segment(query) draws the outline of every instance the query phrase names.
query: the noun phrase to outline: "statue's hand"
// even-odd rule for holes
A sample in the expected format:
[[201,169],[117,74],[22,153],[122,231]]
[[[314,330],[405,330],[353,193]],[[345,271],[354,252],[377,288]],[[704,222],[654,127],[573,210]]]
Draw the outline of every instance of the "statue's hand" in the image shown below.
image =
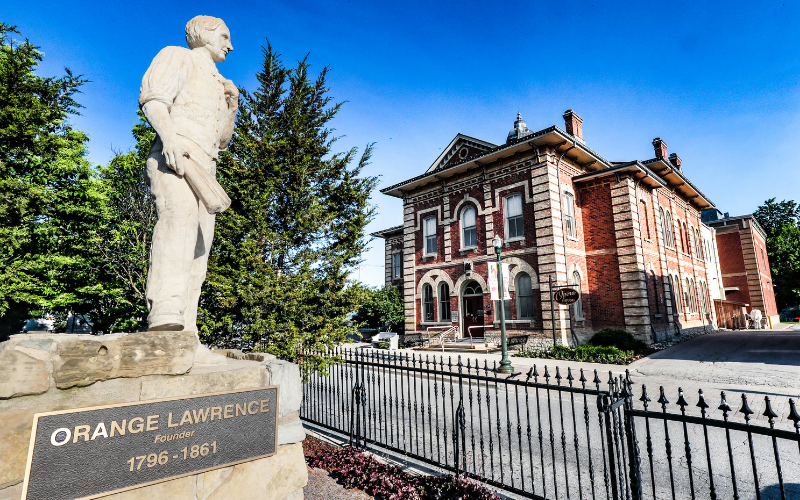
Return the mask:
[[164,155],[167,165],[181,177],[184,173],[184,169],[182,163],[185,155],[188,155],[189,150],[186,146],[183,139],[177,135],[173,135],[168,138],[162,138],[163,147],[162,154]]
[[234,103],[238,104],[239,91],[235,84],[230,80],[224,80],[223,84],[224,88],[224,92],[227,100],[229,104]]

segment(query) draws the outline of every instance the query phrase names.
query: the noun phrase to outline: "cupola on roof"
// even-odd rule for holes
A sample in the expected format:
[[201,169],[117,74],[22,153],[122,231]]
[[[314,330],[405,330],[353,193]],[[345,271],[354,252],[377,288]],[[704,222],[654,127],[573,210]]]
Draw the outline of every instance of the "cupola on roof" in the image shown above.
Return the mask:
[[522,119],[520,113],[518,112],[516,121],[514,123],[514,128],[508,133],[507,140],[507,144],[513,140],[517,140],[525,136],[529,135],[533,133],[526,125]]

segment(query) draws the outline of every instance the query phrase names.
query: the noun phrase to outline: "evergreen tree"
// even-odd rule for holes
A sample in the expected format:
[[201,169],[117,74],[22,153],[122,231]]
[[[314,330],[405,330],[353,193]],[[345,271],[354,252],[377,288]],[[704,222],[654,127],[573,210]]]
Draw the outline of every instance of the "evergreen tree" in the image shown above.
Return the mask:
[[3,330],[19,330],[20,319],[47,311],[63,311],[83,307],[85,294],[99,293],[94,264],[87,256],[90,241],[103,203],[98,184],[91,176],[91,168],[85,157],[88,136],[72,128],[67,118],[81,107],[74,98],[86,81],[65,69],[66,75],[58,78],[38,77],[34,72],[44,55],[30,41],[18,42],[11,37],[19,33],[14,27],[0,23],[0,314],[3,318]]
[[800,227],[798,223],[800,219],[800,206],[792,200],[776,202],[774,197],[765,201],[753,214],[755,218],[767,234],[766,246],[773,280],[773,286],[778,310],[800,304]]
[[302,358],[304,370],[323,369],[330,361],[310,353],[336,345],[356,330],[348,317],[359,307],[364,288],[350,285],[348,275],[359,262],[366,245],[364,229],[375,213],[368,199],[378,180],[361,174],[373,151],[370,144],[356,161],[357,151],[333,152],[335,138],[329,124],[339,110],[342,103],[333,104],[326,88],[327,66],[313,81],[309,78],[307,57],[292,69],[285,68],[270,45],[264,51],[263,69],[256,75],[260,86],[252,93],[242,91],[234,138],[230,150],[220,156],[217,175],[233,201],[231,207],[217,217],[215,239],[199,311],[200,337],[212,342],[238,338],[264,342],[268,351],[291,361]]

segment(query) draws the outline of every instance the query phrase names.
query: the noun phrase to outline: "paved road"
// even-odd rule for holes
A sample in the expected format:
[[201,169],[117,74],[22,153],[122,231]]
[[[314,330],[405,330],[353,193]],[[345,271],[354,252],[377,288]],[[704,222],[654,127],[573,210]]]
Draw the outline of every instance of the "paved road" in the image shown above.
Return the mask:
[[792,389],[796,396],[800,390],[800,331],[793,329],[781,331],[765,330],[725,331],[699,337],[664,350],[631,364],[629,368],[639,376],[681,381],[690,380],[717,384],[721,383],[745,387],[753,385]]

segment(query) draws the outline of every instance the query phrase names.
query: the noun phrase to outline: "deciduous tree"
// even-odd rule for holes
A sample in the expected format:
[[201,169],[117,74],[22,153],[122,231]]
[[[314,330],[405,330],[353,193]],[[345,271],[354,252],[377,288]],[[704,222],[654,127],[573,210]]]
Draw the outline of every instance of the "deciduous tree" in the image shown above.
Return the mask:
[[772,275],[776,301],[779,310],[783,308],[800,304],[800,228],[798,224],[800,217],[800,205],[790,199],[777,202],[772,198],[765,201],[753,214],[758,222],[764,229],[767,234],[766,246]]
[[46,311],[61,311],[82,306],[87,293],[98,293],[94,263],[87,258],[92,232],[96,226],[103,197],[85,156],[88,137],[70,125],[68,118],[81,107],[74,98],[86,80],[65,69],[66,75],[56,78],[38,76],[35,71],[44,55],[30,41],[18,42],[12,37],[19,32],[12,26],[0,24],[0,316],[4,316],[6,329],[19,329],[19,319]]

